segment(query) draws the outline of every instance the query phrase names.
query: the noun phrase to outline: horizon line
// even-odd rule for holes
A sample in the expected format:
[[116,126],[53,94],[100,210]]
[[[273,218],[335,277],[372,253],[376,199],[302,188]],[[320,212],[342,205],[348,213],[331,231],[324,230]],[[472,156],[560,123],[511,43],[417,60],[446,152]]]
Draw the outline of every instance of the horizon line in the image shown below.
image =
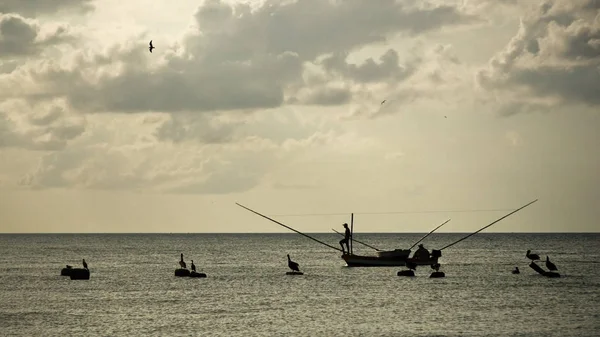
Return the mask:
[[[193,235],[200,234],[258,234],[256,235],[265,234],[283,234],[298,235],[297,233],[283,232],[0,232],[0,235],[53,235],[57,234],[80,235],[93,234],[91,235],[104,234],[161,234],[165,235],[178,234],[189,234]],[[565,231],[549,232],[542,231],[536,232],[527,232],[515,231],[495,232],[489,231],[491,232],[481,232],[477,234],[600,234],[600,231],[592,232],[588,231],[584,232],[563,232]],[[428,232],[355,232],[355,234],[423,234]],[[437,232],[437,234],[462,234],[471,233],[473,232]],[[303,233],[316,234],[337,234],[332,232],[305,232]]]

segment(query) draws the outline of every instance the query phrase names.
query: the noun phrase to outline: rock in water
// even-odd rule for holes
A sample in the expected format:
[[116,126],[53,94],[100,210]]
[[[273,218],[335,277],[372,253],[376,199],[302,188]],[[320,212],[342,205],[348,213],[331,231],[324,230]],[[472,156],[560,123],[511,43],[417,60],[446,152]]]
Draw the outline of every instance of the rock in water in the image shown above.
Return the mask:
[[198,278],[205,278],[208,276],[204,273],[200,273],[195,271],[192,271],[189,276],[191,277]]
[[415,276],[415,274],[413,270],[402,270],[397,272],[397,276],[407,276],[411,277]]
[[69,275],[71,280],[89,280],[90,276],[90,273],[88,269],[82,268],[72,268]]
[[180,277],[185,277],[190,276],[190,271],[188,269],[180,268],[175,270],[175,276]]

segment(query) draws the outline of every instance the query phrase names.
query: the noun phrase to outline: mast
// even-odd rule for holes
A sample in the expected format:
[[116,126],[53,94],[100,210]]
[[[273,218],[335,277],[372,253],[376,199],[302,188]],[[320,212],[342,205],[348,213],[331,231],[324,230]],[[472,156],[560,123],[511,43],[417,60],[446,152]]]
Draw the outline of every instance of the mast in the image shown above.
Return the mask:
[[353,219],[354,217],[352,212],[351,214],[351,229],[350,246],[350,255],[353,255]]

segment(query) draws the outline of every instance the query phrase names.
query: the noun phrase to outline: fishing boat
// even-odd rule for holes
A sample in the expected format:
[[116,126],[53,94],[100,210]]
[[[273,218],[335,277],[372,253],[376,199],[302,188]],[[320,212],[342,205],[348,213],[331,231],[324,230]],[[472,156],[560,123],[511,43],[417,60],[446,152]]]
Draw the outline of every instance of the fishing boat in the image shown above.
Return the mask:
[[[437,263],[442,251],[435,250],[430,253],[424,248],[420,247],[418,251],[411,257],[412,248],[422,241],[442,226],[450,221],[450,218],[438,226],[421,238],[407,249],[382,250],[355,239],[353,231],[354,219],[353,214],[351,214],[351,225],[350,252],[342,254],[342,258],[348,267],[386,267],[405,266],[407,261],[419,265],[431,265]],[[357,255],[353,253],[353,243],[356,242],[376,250],[376,255]],[[342,234],[334,230],[337,234]]]
[[437,263],[438,259],[441,255],[436,255],[432,253],[429,258],[422,259],[409,257],[412,250],[407,250],[397,249],[398,253],[396,255],[380,256],[372,256],[349,254],[343,254],[342,257],[348,267],[388,267],[405,266],[407,261],[419,265],[431,265]]
[[[419,240],[408,249],[381,250],[377,248],[355,239],[351,235],[349,243],[349,252],[345,252],[341,249],[326,243],[286,225],[280,222],[236,202],[237,205],[247,210],[282,226],[332,249],[342,252],[341,258],[345,261],[348,267],[390,267],[405,266],[407,262],[419,265],[432,265],[438,263],[438,259],[442,256],[442,250],[446,249],[489,227],[507,217],[515,213],[536,202],[538,199],[528,203],[474,232],[440,249],[433,249],[430,254],[427,250],[426,254],[415,252],[412,257],[410,255],[413,247],[446,223],[451,220],[450,219],[440,225]],[[362,244],[376,250],[376,255],[357,255],[353,253],[353,243],[356,242]],[[353,233],[353,214],[351,214],[351,233]],[[342,234],[336,231],[338,234]]]

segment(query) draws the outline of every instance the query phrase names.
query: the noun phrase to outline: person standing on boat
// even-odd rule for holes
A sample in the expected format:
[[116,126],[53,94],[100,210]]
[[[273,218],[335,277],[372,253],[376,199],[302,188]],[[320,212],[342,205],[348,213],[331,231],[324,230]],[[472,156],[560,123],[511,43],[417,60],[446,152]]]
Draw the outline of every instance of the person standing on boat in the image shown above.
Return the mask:
[[343,225],[345,229],[345,234],[343,239],[339,241],[340,245],[341,245],[343,254],[345,254],[344,248],[344,244],[346,244],[347,252],[350,253],[349,242],[351,235],[350,229],[348,227],[347,223],[344,223]]

